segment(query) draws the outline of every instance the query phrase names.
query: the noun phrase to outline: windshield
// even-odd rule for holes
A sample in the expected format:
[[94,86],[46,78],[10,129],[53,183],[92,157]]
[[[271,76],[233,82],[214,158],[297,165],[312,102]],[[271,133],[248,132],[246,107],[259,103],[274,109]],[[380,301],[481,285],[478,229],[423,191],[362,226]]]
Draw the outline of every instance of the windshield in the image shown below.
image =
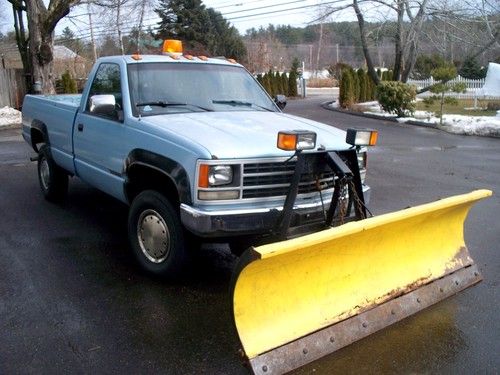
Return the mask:
[[128,70],[131,104],[134,116],[141,116],[176,113],[212,111],[277,111],[276,107],[272,101],[251,75],[243,67],[212,64],[184,63],[143,63],[129,65]]

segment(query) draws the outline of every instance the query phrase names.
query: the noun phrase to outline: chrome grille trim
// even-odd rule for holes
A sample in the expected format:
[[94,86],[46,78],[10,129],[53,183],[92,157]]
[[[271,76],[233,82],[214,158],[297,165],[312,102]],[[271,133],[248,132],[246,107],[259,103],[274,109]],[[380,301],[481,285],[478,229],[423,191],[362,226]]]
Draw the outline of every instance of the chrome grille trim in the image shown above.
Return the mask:
[[[240,176],[239,187],[229,187],[197,188],[195,185],[195,193],[194,202],[203,206],[241,204],[245,203],[272,202],[276,202],[280,204],[285,200],[290,182],[272,181],[274,177],[281,178],[292,178],[295,168],[296,158],[290,159],[290,157],[270,157],[272,158],[249,159],[230,159],[198,160],[198,164],[208,164],[213,165],[217,164],[230,165],[237,167],[241,171]],[[305,173],[302,177],[310,180],[302,181],[299,186],[299,194],[297,198],[297,204],[319,198],[319,193],[316,189],[316,180],[312,181],[309,174]],[[235,190],[239,190],[240,194],[238,199],[225,200],[217,200],[211,201],[198,199],[198,191],[203,190],[208,191]],[[321,178],[320,183],[323,188],[322,190],[323,198],[330,196],[333,192],[334,179],[333,172],[328,171],[328,176]],[[270,183],[254,185],[248,185],[244,178],[264,177],[269,178]],[[195,181],[198,181],[198,176],[199,168],[197,165]],[[271,192],[265,192],[274,189],[280,189],[282,190]],[[255,193],[255,190],[262,190],[261,194]],[[276,171],[271,171],[274,167]]]

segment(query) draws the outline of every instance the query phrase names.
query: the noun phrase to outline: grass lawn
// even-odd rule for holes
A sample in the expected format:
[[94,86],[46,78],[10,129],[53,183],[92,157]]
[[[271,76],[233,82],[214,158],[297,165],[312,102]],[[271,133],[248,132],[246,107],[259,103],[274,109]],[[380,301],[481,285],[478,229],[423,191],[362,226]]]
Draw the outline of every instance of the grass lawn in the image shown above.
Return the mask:
[[[443,108],[444,114],[454,114],[474,116],[496,116],[496,110],[486,110],[488,103],[496,103],[500,105],[500,100],[478,100],[477,104],[481,109],[474,110],[470,109],[463,109],[466,108],[470,108],[474,107],[474,100],[470,99],[461,99],[463,100],[458,100],[458,104],[454,105],[446,104],[445,103]],[[418,101],[417,104],[416,109],[419,110],[431,112],[438,113],[440,109],[440,105],[438,99],[431,105],[426,105],[423,101]]]

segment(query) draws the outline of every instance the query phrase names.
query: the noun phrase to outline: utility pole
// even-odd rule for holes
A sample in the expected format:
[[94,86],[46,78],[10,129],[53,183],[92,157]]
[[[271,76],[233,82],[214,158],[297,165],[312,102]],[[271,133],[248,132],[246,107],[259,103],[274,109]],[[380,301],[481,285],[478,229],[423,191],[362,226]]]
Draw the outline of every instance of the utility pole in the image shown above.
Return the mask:
[[91,3],[92,0],[89,0],[87,3],[87,7],[89,19],[89,26],[90,30],[91,42],[93,52],[93,56],[94,64],[97,59],[97,54],[95,41],[94,37],[93,26],[92,20]]
[[338,65],[339,61],[339,45],[337,42],[336,47],[336,62]]
[[313,70],[312,59],[313,50],[313,46],[311,43],[309,46],[309,64],[311,72]]
[[316,59],[316,74],[319,70],[319,63],[321,50],[322,46],[323,32],[323,20],[320,24],[320,31],[318,43],[318,47]]
[[121,54],[124,55],[124,48],[123,44],[122,33],[120,24],[121,12],[121,0],[118,0],[117,5],[117,15],[116,22],[118,38],[119,45]]

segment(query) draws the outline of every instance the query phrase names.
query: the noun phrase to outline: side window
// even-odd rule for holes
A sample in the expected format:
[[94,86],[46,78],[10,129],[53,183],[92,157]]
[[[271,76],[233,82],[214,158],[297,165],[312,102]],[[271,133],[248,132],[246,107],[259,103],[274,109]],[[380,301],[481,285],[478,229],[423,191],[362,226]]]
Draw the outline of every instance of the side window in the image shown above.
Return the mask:
[[[90,97],[97,95],[112,95],[115,97],[116,105],[116,112],[121,112],[122,108],[122,97],[120,73],[120,69],[119,65],[111,63],[104,63],[99,66],[89,91],[89,99],[86,106],[86,111],[89,111],[90,105]],[[119,113],[114,116],[110,116],[108,117],[118,118]]]

